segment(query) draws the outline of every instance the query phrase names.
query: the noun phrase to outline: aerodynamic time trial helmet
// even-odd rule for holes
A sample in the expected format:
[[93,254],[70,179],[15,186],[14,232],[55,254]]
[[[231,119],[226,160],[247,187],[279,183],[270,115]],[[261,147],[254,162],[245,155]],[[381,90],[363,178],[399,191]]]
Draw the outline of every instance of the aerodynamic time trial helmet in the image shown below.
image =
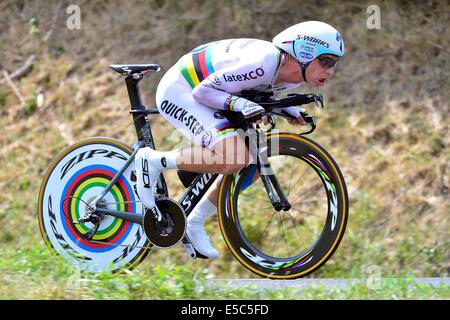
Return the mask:
[[326,23],[318,21],[306,21],[292,26],[286,29],[274,37],[272,42],[275,46],[293,56],[300,64],[303,77],[306,82],[306,70],[311,61],[323,54],[329,54],[341,57],[345,54],[345,48],[343,39],[339,32],[333,27]]
[[307,21],[292,26],[286,29],[273,38],[273,44],[294,57],[301,63],[306,63],[310,62],[317,57],[323,54],[330,54],[342,57],[345,52],[344,42],[342,37],[338,31],[333,27],[326,23],[318,21]]

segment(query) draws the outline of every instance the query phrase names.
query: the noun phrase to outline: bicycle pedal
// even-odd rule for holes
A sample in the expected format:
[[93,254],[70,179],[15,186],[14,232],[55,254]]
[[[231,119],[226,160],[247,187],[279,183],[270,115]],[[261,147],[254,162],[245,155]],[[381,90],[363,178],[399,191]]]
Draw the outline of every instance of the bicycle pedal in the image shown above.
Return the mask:
[[209,258],[203,255],[196,250],[185,236],[182,241],[183,245],[191,258],[194,259],[198,258],[203,259],[209,259]]
[[189,256],[193,259],[195,259],[197,255],[196,251],[192,245],[186,238],[186,236],[182,239],[182,243],[187,252],[188,252]]

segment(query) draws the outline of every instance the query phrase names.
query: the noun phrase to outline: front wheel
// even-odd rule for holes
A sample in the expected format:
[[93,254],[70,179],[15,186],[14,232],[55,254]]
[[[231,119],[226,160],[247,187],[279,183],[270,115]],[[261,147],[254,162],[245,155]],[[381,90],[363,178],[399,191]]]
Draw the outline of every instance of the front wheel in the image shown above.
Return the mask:
[[[40,188],[38,204],[38,216],[40,232],[47,246],[55,252],[73,264],[88,272],[110,271],[115,272],[123,268],[131,268],[137,265],[143,260],[150,250],[151,246],[141,225],[110,216],[105,216],[93,238],[89,241],[86,235],[94,226],[91,222],[79,224],[75,223],[86,214],[88,209],[87,205],[100,194],[129,158],[133,151],[130,147],[114,139],[99,137],[82,140],[68,147],[52,162],[47,170]],[[139,202],[131,178],[131,173],[134,167],[133,162],[98,204],[102,208],[133,213],[142,215],[142,206]]]
[[289,211],[276,211],[270,201],[255,164],[250,165],[235,174],[224,177],[219,189],[218,215],[221,232],[228,247],[237,260],[251,271],[263,277],[278,279],[291,279],[304,276],[316,270],[330,258],[337,248],[343,236],[348,218],[348,196],[343,176],[334,160],[320,145],[305,137],[288,133],[282,133],[267,136],[267,153],[269,162],[278,181],[291,206]]

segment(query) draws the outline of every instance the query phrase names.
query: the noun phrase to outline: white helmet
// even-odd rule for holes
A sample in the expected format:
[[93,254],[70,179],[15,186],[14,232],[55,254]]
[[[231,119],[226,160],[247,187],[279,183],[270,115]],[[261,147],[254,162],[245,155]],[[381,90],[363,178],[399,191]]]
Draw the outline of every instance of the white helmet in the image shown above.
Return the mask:
[[307,21],[292,26],[283,31],[273,38],[272,43],[279,48],[285,51],[297,59],[301,64],[307,64],[317,57],[323,54],[331,54],[341,57],[344,55],[345,51],[343,39],[337,30],[328,24],[320,21]]

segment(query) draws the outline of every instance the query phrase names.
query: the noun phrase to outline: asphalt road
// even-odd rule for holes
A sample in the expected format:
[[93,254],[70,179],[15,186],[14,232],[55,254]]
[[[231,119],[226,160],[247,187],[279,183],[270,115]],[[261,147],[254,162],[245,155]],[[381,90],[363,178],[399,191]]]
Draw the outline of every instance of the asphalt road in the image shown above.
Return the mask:
[[[378,278],[356,279],[345,279],[323,278],[301,278],[303,279],[287,280],[255,279],[212,279],[206,281],[206,285],[219,288],[228,287],[236,288],[237,287],[252,287],[258,290],[265,290],[287,288],[298,289],[300,290],[313,287],[322,286],[328,289],[346,289],[352,284],[364,284],[375,289],[381,282],[403,280],[398,278]],[[450,277],[446,277],[442,278],[417,278],[407,279],[422,284],[428,284],[434,287],[438,287],[442,284],[450,285]]]

